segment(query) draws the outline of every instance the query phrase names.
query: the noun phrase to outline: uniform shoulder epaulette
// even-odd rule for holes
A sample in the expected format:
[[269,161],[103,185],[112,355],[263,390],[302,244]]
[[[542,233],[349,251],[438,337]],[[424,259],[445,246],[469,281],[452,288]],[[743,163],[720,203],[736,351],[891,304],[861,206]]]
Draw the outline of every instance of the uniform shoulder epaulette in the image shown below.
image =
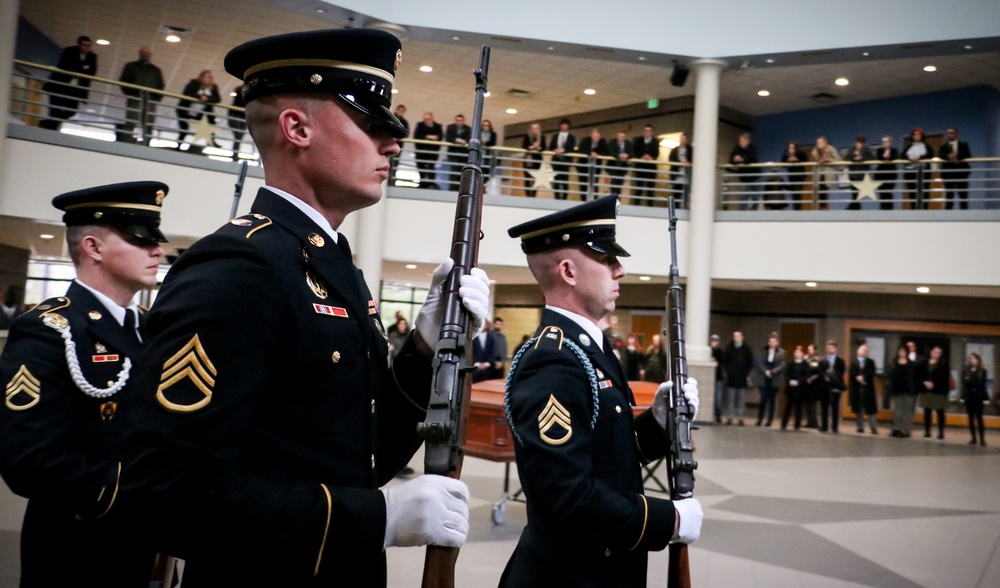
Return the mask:
[[260,230],[272,225],[271,219],[264,215],[257,213],[252,213],[229,220],[229,224],[237,227],[241,227],[246,229],[244,237],[249,239],[252,235]]
[[535,338],[537,339],[533,347],[535,349],[551,349],[562,350],[564,339],[564,334],[561,328],[554,326],[543,326],[536,334]]
[[71,304],[71,299],[65,296],[61,296],[59,297],[54,297],[43,301],[27,311],[27,314],[35,314],[39,317],[42,317],[50,313],[54,313],[59,310],[69,307]]

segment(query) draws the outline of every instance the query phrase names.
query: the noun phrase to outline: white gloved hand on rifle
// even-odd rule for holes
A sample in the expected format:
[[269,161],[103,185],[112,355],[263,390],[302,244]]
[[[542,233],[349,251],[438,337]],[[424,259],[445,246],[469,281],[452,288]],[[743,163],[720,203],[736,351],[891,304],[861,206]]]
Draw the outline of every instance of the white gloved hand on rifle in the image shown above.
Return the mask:
[[[429,291],[415,321],[416,330],[427,346],[433,349],[439,340],[441,325],[445,308],[440,304],[443,293],[443,284],[454,266],[454,262],[449,256],[433,272]],[[489,278],[481,268],[473,267],[468,274],[461,277],[459,291],[463,306],[472,317],[471,337],[478,335],[482,330],[487,316],[489,301]]]
[[703,519],[703,510],[699,501],[694,498],[686,498],[672,501],[677,515],[677,523],[675,526],[675,533],[671,541],[688,544],[695,542],[699,538]]
[[404,482],[382,489],[386,503],[386,525],[384,547],[397,546],[403,547],[425,545],[460,548],[465,543],[469,530],[469,490],[465,483],[448,477],[433,475],[423,475]]
[[[667,381],[660,384],[655,394],[653,403],[651,409],[657,422],[662,428],[666,429],[670,403],[670,395],[673,385],[673,381]],[[693,407],[692,422],[696,419],[699,405],[699,400],[697,382],[694,378],[688,378],[683,387],[683,393],[687,403]]]

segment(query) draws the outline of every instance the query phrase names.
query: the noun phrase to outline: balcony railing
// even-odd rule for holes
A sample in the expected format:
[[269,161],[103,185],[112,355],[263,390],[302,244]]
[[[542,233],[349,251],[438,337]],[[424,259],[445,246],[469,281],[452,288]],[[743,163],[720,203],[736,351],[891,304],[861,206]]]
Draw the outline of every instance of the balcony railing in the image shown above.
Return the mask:
[[[52,67],[15,59],[15,70],[12,81],[10,123],[46,128],[99,140],[141,144],[151,147],[178,150],[223,160],[245,159],[255,161],[260,158],[246,129],[243,108],[219,103],[213,105],[213,113],[202,112],[202,104],[195,99],[190,108],[179,108],[178,102],[182,100],[192,101],[192,97],[62,70]],[[54,71],[91,82],[89,88],[83,88],[75,83],[58,83],[48,79]]]

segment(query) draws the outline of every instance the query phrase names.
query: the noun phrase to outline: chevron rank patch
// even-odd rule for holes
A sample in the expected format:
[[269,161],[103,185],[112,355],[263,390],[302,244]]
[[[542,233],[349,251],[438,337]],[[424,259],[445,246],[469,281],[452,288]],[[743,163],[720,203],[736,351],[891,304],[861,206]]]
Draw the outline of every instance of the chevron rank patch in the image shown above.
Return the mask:
[[[206,406],[211,400],[217,372],[201,342],[199,337],[196,333],[180,350],[165,362],[156,396],[159,403],[168,410],[181,413],[194,412]],[[170,389],[170,397],[166,394]]]
[[26,410],[36,405],[40,399],[40,381],[32,375],[25,365],[22,364],[11,380],[5,387],[5,405],[10,409],[16,411]]
[[552,394],[538,417],[540,438],[546,443],[553,446],[558,446],[567,442],[572,436],[572,430],[570,414]]

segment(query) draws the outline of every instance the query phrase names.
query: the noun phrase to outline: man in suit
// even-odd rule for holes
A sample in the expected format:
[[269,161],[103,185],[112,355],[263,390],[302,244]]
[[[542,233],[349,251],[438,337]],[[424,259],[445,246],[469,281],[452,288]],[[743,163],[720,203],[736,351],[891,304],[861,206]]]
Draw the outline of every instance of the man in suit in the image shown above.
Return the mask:
[[608,146],[609,155],[616,160],[608,165],[608,173],[610,177],[610,195],[615,196],[620,196],[625,175],[628,173],[628,161],[632,156],[633,146],[631,141],[627,140],[627,136],[625,132],[618,132],[614,141],[610,142]]
[[846,366],[844,361],[838,354],[838,344],[831,339],[826,346],[826,354],[819,364],[821,375],[817,386],[818,396],[821,406],[821,419],[819,431],[824,432],[828,430],[828,426],[833,433],[839,433],[841,394],[845,388],[845,376]]
[[968,209],[968,180],[970,173],[970,166],[965,160],[972,156],[967,142],[960,141],[956,127],[949,127],[946,132],[945,142],[941,145],[938,156],[944,160],[941,166],[941,177],[945,190],[947,209],[957,208]]
[[13,325],[13,321],[25,311],[22,306],[23,300],[23,288],[12,284],[5,290],[2,301],[0,304],[0,331],[6,331]]
[[573,158],[565,154],[576,150],[576,137],[570,132],[570,121],[564,118],[560,122],[558,132],[552,135],[547,149],[553,152],[551,163],[554,174],[552,185],[555,198],[559,200],[566,200],[568,196],[569,178],[569,172]]
[[[228,52],[224,68],[245,83],[248,128],[260,151],[266,179],[248,215],[233,220],[187,249],[170,270],[147,322],[147,364],[136,374],[140,404],[126,443],[121,498],[162,543],[162,550],[185,560],[183,586],[309,586],[338,584],[349,567],[365,586],[385,586],[385,548],[404,545],[462,546],[468,529],[467,488],[458,480],[428,474],[379,490],[405,466],[420,444],[415,425],[424,420],[431,379],[431,356],[440,332],[442,284],[453,264],[445,262],[433,273],[429,293],[402,348],[388,366],[388,344],[379,309],[352,257],[348,241],[337,229],[349,213],[377,203],[404,130],[390,110],[392,81],[402,53],[398,38],[369,28],[292,33],[250,41]],[[489,292],[486,274],[477,269],[461,278],[461,296],[476,334],[482,328]]]
[[[420,177],[419,187],[425,189],[438,189],[435,179],[435,165],[440,154],[440,146],[425,144],[415,144],[415,157]],[[414,139],[429,141],[443,141],[443,135],[442,126],[434,120],[432,112],[425,112],[421,121],[416,127],[414,133]]]
[[0,381],[5,387],[5,402],[0,408],[0,472],[12,491],[29,499],[21,532],[21,587],[81,585],[127,587],[148,587],[155,552],[115,505],[122,459],[121,443],[138,394],[134,378],[143,341],[140,334],[144,312],[132,301],[138,291],[155,287],[164,238],[159,229],[161,204],[169,188],[160,182],[132,182],[74,191],[54,198],[53,206],[65,212],[67,246],[77,274],[65,295],[46,300],[15,320],[0,362]]
[[[577,152],[587,155],[589,159],[585,160],[581,159],[577,159],[577,163],[576,170],[579,175],[591,176],[593,178],[594,190],[596,196],[599,177],[605,160],[598,158],[608,156],[608,150],[607,141],[602,137],[599,129],[595,127],[591,130],[590,135],[581,139],[577,147]],[[582,165],[586,162],[586,168]],[[589,172],[593,170],[592,176]]]
[[750,210],[756,207],[761,198],[757,181],[759,177],[759,169],[743,167],[747,165],[759,163],[755,146],[751,142],[751,137],[749,133],[742,133],[738,138],[737,143],[732,150],[729,157],[729,163],[736,165],[731,171],[735,173],[743,186],[740,196],[740,210]]
[[499,353],[496,339],[492,331],[492,323],[487,321],[482,331],[473,340],[473,365],[476,369],[473,373],[473,383],[495,378],[495,365]]
[[861,206],[861,202],[858,198],[859,194],[859,189],[852,183],[863,181],[870,167],[870,162],[873,158],[873,154],[867,144],[866,136],[862,135],[855,136],[853,147],[845,154],[845,160],[851,162],[848,166],[848,177],[851,183],[850,190],[852,196],[851,201],[846,208],[848,210],[860,210]]
[[739,426],[745,426],[744,418],[746,399],[746,392],[748,385],[748,379],[754,364],[753,352],[745,342],[743,332],[738,330],[733,332],[732,340],[724,352],[723,359],[723,367],[727,378],[726,425],[732,425],[735,417]]
[[496,350],[497,354],[494,360],[493,371],[494,369],[493,378],[503,378],[505,374],[505,370],[504,365],[507,358],[508,350],[508,344],[506,335],[503,331],[504,320],[500,317],[496,316],[493,321],[493,335],[496,341]]
[[[130,87],[122,87],[122,92],[127,96],[125,117],[126,122],[117,126],[117,140],[127,142],[133,141],[132,132],[136,125],[143,118],[142,113],[145,108],[145,118],[142,122],[142,142],[148,142],[156,115],[156,105],[162,100],[163,95],[157,92],[149,92]],[[159,67],[151,63],[152,53],[150,47],[140,47],[138,59],[125,65],[118,80],[135,86],[140,86],[157,90],[165,89],[163,74]]]
[[531,171],[540,169],[542,161],[542,152],[546,147],[544,134],[542,134],[540,123],[536,122],[532,122],[529,127],[529,131],[522,140],[522,149],[526,150],[523,166],[525,170],[525,180],[526,184],[525,191],[527,197],[535,197],[536,190],[533,186],[534,180],[531,175]]
[[877,191],[881,210],[893,210],[893,191],[898,175],[898,165],[891,162],[899,159],[900,155],[899,150],[892,146],[893,139],[891,135],[884,135],[881,140],[880,146],[874,150],[875,159],[879,162],[874,167],[873,180],[880,183]]
[[633,142],[633,157],[643,161],[635,163],[635,171],[634,175],[636,188],[634,192],[633,203],[639,198],[645,198],[644,203],[652,207],[656,196],[656,189],[657,161],[659,157],[660,149],[659,141],[654,135],[653,126],[645,125],[642,136],[636,138]]
[[97,56],[92,50],[92,40],[86,36],[79,36],[76,45],[64,48],[56,67],[70,73],[54,72],[43,86],[43,90],[49,93],[49,118],[40,122],[40,127],[58,131],[62,122],[70,118],[76,113],[81,101],[87,101],[91,80],[73,74],[83,74],[96,77],[97,67]]
[[471,127],[465,124],[465,117],[461,114],[454,116],[454,123],[446,127],[445,141],[454,144],[447,147],[448,169],[448,190],[458,191],[460,177],[462,168],[468,160],[468,145],[471,138]]
[[871,434],[877,434],[877,404],[874,383],[876,369],[874,361],[868,358],[869,349],[866,344],[860,344],[857,349],[857,357],[850,363],[849,374],[849,400],[851,408],[855,415],[858,433],[863,433],[863,413],[868,416]]
[[[663,549],[671,540],[692,543],[700,533],[702,513],[698,499],[669,500],[643,495],[641,463],[661,457],[668,449],[664,436],[669,388],[661,384],[650,409],[633,417],[634,399],[624,372],[597,324],[615,308],[619,280],[626,274],[618,258],[629,256],[614,237],[618,198],[607,196],[515,226],[507,233],[520,239],[530,270],[542,289],[546,304],[538,330],[512,361],[505,401],[509,424],[513,433],[518,475],[527,496],[527,524],[500,580],[500,587],[545,586],[646,587],[647,552]],[[697,408],[697,384],[689,379],[682,393]]]
[[679,143],[677,147],[673,148],[668,156],[668,160],[679,165],[672,166],[671,174],[672,180],[672,196],[681,200],[680,207],[687,208],[690,191],[691,175],[691,169],[690,165],[693,160],[693,148],[686,133],[682,133],[679,139]]

